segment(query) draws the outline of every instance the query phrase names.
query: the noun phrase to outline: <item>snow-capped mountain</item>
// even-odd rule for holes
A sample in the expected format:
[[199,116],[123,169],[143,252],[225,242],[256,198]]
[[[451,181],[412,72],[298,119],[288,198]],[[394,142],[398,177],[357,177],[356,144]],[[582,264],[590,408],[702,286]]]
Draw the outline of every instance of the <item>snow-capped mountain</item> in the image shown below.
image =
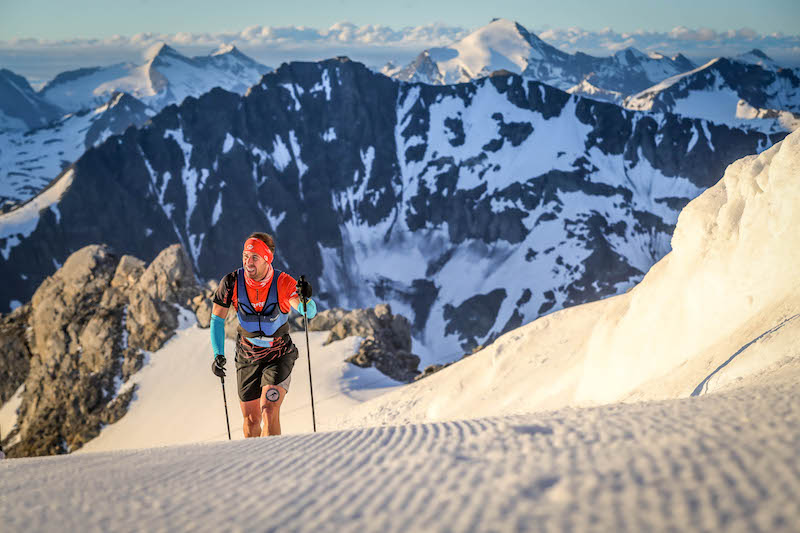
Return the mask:
[[594,57],[582,53],[568,54],[546,43],[517,23],[506,19],[497,19],[448,47],[426,50],[404,69],[384,69],[384,73],[399,80],[432,84],[446,84],[464,82],[486,76],[497,70],[504,70],[529,77],[564,90],[575,87],[591,76],[591,84],[605,91],[617,92],[627,95],[640,91],[666,78],[696,68],[693,63],[680,54],[672,58],[656,53],[647,55],[633,48],[624,49],[610,57]]
[[23,131],[44,126],[61,115],[62,111],[44,99],[36,93],[25,78],[5,69],[0,69],[0,132],[7,131]]
[[16,131],[0,132],[0,211],[6,211],[29,200],[50,184],[61,172],[75,161],[89,148],[100,144],[112,135],[121,133],[131,125],[140,126],[156,113],[134,97],[123,93],[117,93],[105,104],[93,110],[70,114],[52,122],[48,126],[26,132]]
[[630,109],[672,113],[709,120],[738,127],[750,127],[768,131],[792,131],[800,126],[800,69],[778,68],[764,53],[754,51],[746,56],[734,59],[717,58],[698,68],[667,79],[639,93],[625,99],[624,106]]
[[654,116],[571,95],[535,81],[512,75],[499,75],[465,84],[438,86],[400,83],[343,58],[316,63],[291,63],[266,76],[243,97],[220,89],[163,110],[140,130],[131,129],[91,150],[40,196],[20,208],[0,216],[0,274],[9,280],[0,293],[3,307],[27,300],[37,285],[74,251],[89,243],[102,242],[147,261],[174,241],[184,243],[201,278],[217,279],[238,265],[242,240],[255,229],[274,232],[277,242],[276,267],[314,279],[322,306],[367,307],[383,300],[412,320],[416,340],[445,361],[547,312],[620,293],[631,286],[667,251],[680,208],[719,179],[727,165],[743,155],[756,153],[782,138],[669,115]]
[[233,46],[224,45],[209,56],[188,58],[162,42],[148,50],[145,63],[138,65],[127,63],[65,72],[58,75],[41,90],[40,95],[48,101],[66,110],[75,111],[94,108],[106,102],[115,92],[124,92],[134,96],[153,109],[160,109],[171,104],[179,104],[188,96],[198,96],[216,87],[243,94],[249,87],[257,83],[262,75],[272,70],[246,56]]
[[621,105],[624,99],[624,95],[620,92],[603,89],[596,86],[591,83],[590,80],[592,76],[589,76],[578,84],[566,90],[567,93],[579,96],[590,98],[597,100],[613,103],[617,105]]

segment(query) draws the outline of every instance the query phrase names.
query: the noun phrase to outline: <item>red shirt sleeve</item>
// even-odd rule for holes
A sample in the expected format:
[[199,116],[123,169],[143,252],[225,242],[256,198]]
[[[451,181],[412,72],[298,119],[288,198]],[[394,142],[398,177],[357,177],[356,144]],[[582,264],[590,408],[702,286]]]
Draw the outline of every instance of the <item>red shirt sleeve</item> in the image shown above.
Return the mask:
[[278,299],[281,312],[285,313],[289,313],[291,309],[290,300],[297,295],[296,286],[296,280],[291,276],[282,271],[278,279]]

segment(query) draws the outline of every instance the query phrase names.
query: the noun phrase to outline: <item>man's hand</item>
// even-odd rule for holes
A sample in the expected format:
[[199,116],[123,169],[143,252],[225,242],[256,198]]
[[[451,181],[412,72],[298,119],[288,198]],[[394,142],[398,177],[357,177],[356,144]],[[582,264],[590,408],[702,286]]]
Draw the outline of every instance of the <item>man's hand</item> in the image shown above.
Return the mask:
[[312,295],[312,285],[306,279],[302,275],[296,285],[297,294],[299,295],[301,299],[309,299]]
[[217,377],[224,378],[226,375],[225,370],[226,358],[222,355],[217,355],[212,363],[212,371]]
[[306,311],[306,307],[302,302],[298,303],[297,307],[297,311],[302,315],[306,315],[309,319],[313,318],[316,314],[317,310],[316,303],[311,299],[307,300],[308,307]]

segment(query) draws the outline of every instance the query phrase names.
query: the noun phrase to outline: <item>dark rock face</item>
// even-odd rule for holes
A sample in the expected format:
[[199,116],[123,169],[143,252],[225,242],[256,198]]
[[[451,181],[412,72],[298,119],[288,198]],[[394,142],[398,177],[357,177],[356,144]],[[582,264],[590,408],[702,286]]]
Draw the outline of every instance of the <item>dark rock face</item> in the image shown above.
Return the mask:
[[[62,112],[59,108],[49,103],[35,92],[25,78],[5,69],[0,69],[0,112],[25,124],[23,129],[30,129],[44,126],[51,121],[59,117]],[[0,122],[0,130],[5,129],[8,125]]]
[[411,63],[398,72],[393,77],[401,81],[411,82],[434,83],[442,83],[442,76],[436,64],[432,59],[426,50],[417,56]]
[[[312,279],[321,307],[365,308],[386,300],[411,319],[415,339],[446,352],[485,342],[510,327],[563,307],[615,294],[635,283],[651,265],[667,253],[678,206],[718,180],[729,163],[781,139],[669,115],[657,121],[652,116],[572,96],[555,88],[506,73],[450,87],[400,83],[343,58],[315,63],[290,63],[267,75],[243,97],[218,89],[163,110],[141,129],[129,129],[88,152],[76,162],[71,185],[51,208],[42,208],[34,228],[15,233],[3,224],[13,212],[0,216],[0,275],[11,281],[0,288],[0,306],[7,310],[11,301],[27,302],[36,286],[75,250],[94,242],[106,242],[115,250],[150,261],[169,244],[181,242],[199,278],[217,280],[240,261],[242,241],[253,231],[268,231],[276,236],[275,267]],[[502,305],[484,337],[469,331],[476,319],[464,313],[447,314],[475,295],[495,294],[504,288],[507,302],[518,302],[527,290],[530,297],[518,306]],[[159,312],[143,300],[131,308],[148,315]]]
[[[90,245],[71,255],[60,269],[41,284],[29,305],[8,316],[0,333],[0,344],[9,345],[20,344],[19,328],[26,326],[30,332],[19,351],[29,350],[31,367],[24,378],[25,387],[19,412],[17,428],[11,436],[19,435],[20,441],[9,449],[9,456],[16,457],[64,453],[77,449],[99,434],[101,425],[113,423],[125,413],[135,388],[122,386],[143,364],[142,350],[156,350],[172,335],[177,324],[175,305],[189,306],[199,291],[186,255],[178,245],[166,249],[146,269],[143,262],[130,256],[117,257],[107,246]],[[9,324],[10,319],[20,320],[26,319],[22,324]],[[4,357],[3,362],[13,361],[12,357]]]
[[487,294],[481,294],[472,296],[456,307],[450,306],[444,306],[444,316],[448,323],[444,333],[458,333],[461,340],[467,342],[462,344],[463,348],[468,349],[475,346],[479,339],[486,337],[494,324],[500,308],[507,296],[506,289],[497,289]]
[[0,317],[0,363],[0,405],[9,400],[23,382],[29,373],[31,353],[28,347],[28,341],[26,337],[26,331],[31,309],[30,303],[18,308],[7,315]]

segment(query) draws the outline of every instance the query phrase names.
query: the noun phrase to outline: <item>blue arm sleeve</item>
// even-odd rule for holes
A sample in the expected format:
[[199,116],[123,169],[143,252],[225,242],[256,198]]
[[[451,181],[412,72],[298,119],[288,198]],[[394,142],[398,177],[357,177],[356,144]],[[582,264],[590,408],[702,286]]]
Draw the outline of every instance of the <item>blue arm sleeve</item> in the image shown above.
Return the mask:
[[225,325],[225,320],[217,315],[212,314],[210,327],[211,335],[211,341],[213,352],[212,356],[220,355],[224,355]]
[[[316,314],[317,310],[316,305],[313,299],[307,299],[308,307],[307,318],[312,319]],[[303,314],[304,306],[302,302],[300,302],[297,309],[299,313]]]

